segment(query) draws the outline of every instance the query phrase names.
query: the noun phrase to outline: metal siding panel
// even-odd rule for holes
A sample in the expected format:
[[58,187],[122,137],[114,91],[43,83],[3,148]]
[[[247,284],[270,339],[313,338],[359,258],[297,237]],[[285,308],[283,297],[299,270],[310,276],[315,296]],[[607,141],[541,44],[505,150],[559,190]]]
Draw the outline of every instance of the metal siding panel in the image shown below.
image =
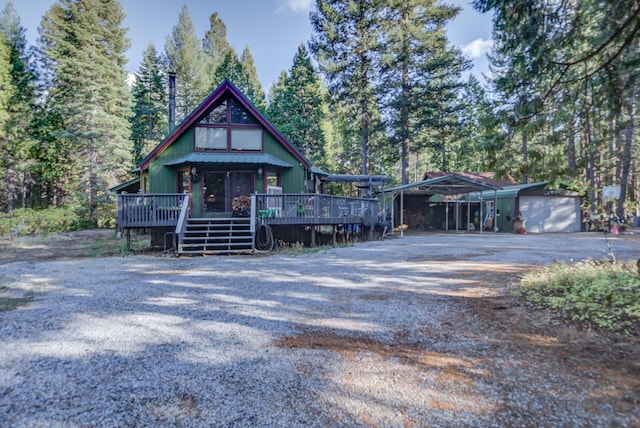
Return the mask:
[[520,210],[525,220],[525,228],[528,233],[578,232],[581,230],[580,219],[580,202],[578,197],[546,196],[520,196]]

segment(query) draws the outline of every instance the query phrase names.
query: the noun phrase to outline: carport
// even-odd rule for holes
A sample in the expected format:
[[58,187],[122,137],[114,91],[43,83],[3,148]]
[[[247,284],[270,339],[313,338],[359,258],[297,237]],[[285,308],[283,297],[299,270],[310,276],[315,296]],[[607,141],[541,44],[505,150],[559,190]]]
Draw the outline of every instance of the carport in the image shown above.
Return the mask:
[[[399,225],[404,225],[404,200],[405,192],[415,194],[424,194],[426,199],[433,195],[454,196],[466,195],[467,209],[467,218],[471,217],[470,213],[471,207],[469,194],[477,194],[480,202],[480,218],[484,218],[483,207],[483,192],[493,191],[494,208],[496,206],[497,196],[497,191],[501,188],[456,174],[452,174],[418,182],[394,187],[386,189],[386,192],[392,194],[392,201],[398,194],[400,199],[400,214]],[[404,237],[404,228],[400,226],[400,234]],[[467,231],[471,230],[469,224],[467,224]],[[448,202],[445,207],[448,213]],[[458,225],[456,222],[456,230],[459,230]],[[484,227],[480,226],[481,234]],[[448,223],[446,223],[446,230],[448,230]],[[448,222],[448,214],[445,220]]]

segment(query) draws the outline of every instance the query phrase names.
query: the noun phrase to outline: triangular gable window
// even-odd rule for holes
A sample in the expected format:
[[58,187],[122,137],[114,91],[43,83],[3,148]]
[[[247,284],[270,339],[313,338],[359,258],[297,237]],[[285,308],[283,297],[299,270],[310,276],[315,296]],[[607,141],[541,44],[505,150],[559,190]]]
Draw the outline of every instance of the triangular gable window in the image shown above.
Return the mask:
[[[247,125],[259,125],[258,120],[234,98],[229,98],[228,100],[224,100],[211,110],[197,122],[199,124],[224,124]],[[227,114],[227,106],[229,106],[230,114]]]
[[239,103],[233,98],[229,98],[229,104],[231,112],[230,118],[231,124],[252,124],[256,125],[259,124],[258,120],[246,109]]
[[198,124],[227,124],[227,104],[226,100],[222,100],[222,102],[210,111],[198,121]]

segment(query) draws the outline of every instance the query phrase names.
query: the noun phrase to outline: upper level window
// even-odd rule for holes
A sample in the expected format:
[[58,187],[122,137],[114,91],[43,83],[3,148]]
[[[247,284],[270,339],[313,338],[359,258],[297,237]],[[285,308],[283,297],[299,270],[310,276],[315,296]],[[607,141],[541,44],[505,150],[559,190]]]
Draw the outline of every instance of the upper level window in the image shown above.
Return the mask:
[[231,146],[232,150],[247,150],[260,151],[262,148],[262,129],[231,129]]
[[257,125],[259,123],[255,117],[246,109],[241,105],[234,99],[230,97],[229,101],[230,113],[230,122],[233,124],[253,124]]
[[200,119],[199,124],[227,124],[227,104],[226,100],[223,100],[222,103],[217,106],[212,110],[205,116]]
[[227,150],[227,128],[195,127],[195,133],[196,149],[201,150]]
[[234,151],[239,150],[262,151],[262,130],[257,119],[232,96],[217,105],[199,120],[195,128],[195,150],[211,150]]

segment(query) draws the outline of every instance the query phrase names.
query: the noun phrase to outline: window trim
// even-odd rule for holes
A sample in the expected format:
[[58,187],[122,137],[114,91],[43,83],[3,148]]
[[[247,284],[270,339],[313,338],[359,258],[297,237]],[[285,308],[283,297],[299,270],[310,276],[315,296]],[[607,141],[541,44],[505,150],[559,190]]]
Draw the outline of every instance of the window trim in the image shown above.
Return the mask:
[[[230,104],[233,97],[229,96],[224,101],[226,104],[226,123],[201,123],[197,122],[194,124],[193,139],[193,143],[194,151],[201,152],[235,153],[241,152],[260,153],[264,153],[265,129],[260,123],[252,124],[231,123],[232,114]],[[225,129],[227,134],[227,143],[225,149],[219,148],[207,149],[209,148],[199,148],[197,144],[197,128],[208,128]],[[256,150],[242,149],[232,149],[232,129],[257,129],[261,130],[261,136],[260,149]],[[242,107],[242,104],[238,100],[234,99],[235,103]],[[213,109],[217,108],[222,102],[217,105]]]

